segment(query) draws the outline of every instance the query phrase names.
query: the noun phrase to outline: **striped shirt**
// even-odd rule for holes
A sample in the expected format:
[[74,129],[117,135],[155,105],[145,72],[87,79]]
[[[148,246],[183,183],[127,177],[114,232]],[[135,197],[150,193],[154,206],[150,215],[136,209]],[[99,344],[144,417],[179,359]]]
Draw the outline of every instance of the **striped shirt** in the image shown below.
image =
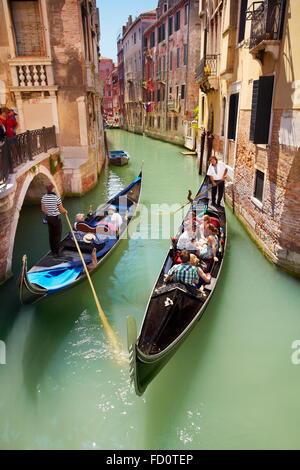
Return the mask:
[[168,273],[169,276],[172,276],[175,281],[179,281],[185,284],[196,286],[194,281],[199,281],[199,279],[198,268],[191,265],[182,263],[183,264],[175,265],[173,266]]
[[59,212],[58,206],[62,204],[60,197],[53,193],[49,193],[51,194],[45,194],[42,198],[41,202],[44,206],[46,210],[46,215],[49,216],[56,216],[60,215],[60,210]]

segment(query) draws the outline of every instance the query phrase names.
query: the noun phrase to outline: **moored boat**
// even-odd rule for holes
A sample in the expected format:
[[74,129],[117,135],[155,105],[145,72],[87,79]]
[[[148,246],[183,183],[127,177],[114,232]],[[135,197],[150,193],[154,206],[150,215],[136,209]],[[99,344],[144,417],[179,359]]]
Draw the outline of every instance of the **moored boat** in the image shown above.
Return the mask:
[[116,150],[114,151],[109,151],[109,162],[114,165],[117,166],[123,166],[128,164],[130,159],[130,156],[128,152],[121,150]]
[[[78,241],[86,263],[90,267],[91,273],[101,265],[126,233],[127,228],[135,214],[140,199],[142,183],[142,171],[139,176],[124,189],[106,203],[98,207],[96,211],[88,214],[84,221],[77,224],[75,234],[79,236]],[[48,295],[51,295],[76,285],[86,279],[84,268],[72,236],[68,234],[61,242],[61,249],[59,258],[54,256],[49,252],[38,261],[31,269],[27,269],[27,255],[23,256],[19,288],[21,302],[25,304],[33,303]],[[107,220],[108,208],[113,205],[122,218],[122,223],[117,232],[113,233],[111,225]],[[96,267],[92,259],[92,253],[96,248]]]
[[[221,273],[226,246],[227,234],[225,206],[216,207],[210,204],[210,197],[209,181],[207,177],[196,195],[200,197],[193,202],[171,246],[149,300],[138,338],[135,319],[129,316],[127,320],[128,346],[130,358],[130,375],[135,387],[136,395],[142,395],[149,384],[172,357],[202,316],[214,292]],[[211,260],[200,267],[211,274],[211,281],[200,289],[177,282],[165,283],[164,278],[176,261],[178,254],[176,243],[185,223],[192,215],[192,211],[196,211],[197,217],[207,215],[218,219],[220,232],[219,238],[218,261]],[[201,196],[206,189],[207,191]]]

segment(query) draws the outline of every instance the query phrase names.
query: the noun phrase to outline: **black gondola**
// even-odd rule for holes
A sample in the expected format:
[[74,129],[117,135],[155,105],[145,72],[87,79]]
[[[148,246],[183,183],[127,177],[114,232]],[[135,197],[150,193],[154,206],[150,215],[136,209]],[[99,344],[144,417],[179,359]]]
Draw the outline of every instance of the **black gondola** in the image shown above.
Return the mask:
[[[87,265],[91,264],[92,260],[91,255],[94,248],[96,248],[97,264],[97,268],[101,265],[116,246],[121,238],[126,234],[127,228],[135,213],[140,199],[142,183],[142,171],[139,176],[129,185],[106,203],[100,206],[97,211],[88,215],[83,223],[78,224],[76,228],[79,233],[88,235],[79,244]],[[42,258],[28,271],[27,268],[27,255],[23,256],[19,288],[20,290],[20,299],[23,304],[28,304],[33,303],[48,295],[54,294],[71,287],[87,278],[73,239],[70,233],[61,242],[61,253],[59,259],[55,257],[49,252]],[[112,234],[109,228],[109,224],[105,224],[105,218],[107,214],[107,210],[111,205],[115,206],[117,212],[121,215],[123,222],[117,233]],[[102,233],[98,236],[99,231]]]
[[[138,338],[137,334],[136,323],[133,317],[128,317],[127,327],[128,337],[128,344],[130,359],[130,374],[135,386],[136,393],[141,396],[149,384],[170,359],[191,331],[202,315],[215,290],[222,268],[227,238],[225,206],[215,207],[209,203],[211,194],[209,189],[205,194],[192,204],[175,238],[175,241],[181,233],[185,222],[191,215],[191,210],[196,210],[197,214],[206,214],[219,220],[220,228],[218,262],[212,262],[205,267],[212,277],[209,285],[205,285],[201,290],[179,283],[164,283],[164,276],[174,264],[174,260],[177,254],[176,241],[171,246],[157,281],[151,294]],[[197,195],[209,188],[209,178],[205,179]]]

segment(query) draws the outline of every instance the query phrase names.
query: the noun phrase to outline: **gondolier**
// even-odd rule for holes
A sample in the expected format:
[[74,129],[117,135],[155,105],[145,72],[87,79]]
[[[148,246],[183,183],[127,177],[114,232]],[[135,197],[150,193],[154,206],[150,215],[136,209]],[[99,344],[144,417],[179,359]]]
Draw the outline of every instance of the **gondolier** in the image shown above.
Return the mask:
[[55,189],[53,183],[46,186],[47,193],[42,197],[41,203],[41,207],[42,211],[45,215],[48,224],[49,234],[49,242],[51,251],[54,257],[60,257],[60,244],[62,232],[62,222],[60,216],[61,213],[66,215],[67,211],[63,206],[60,197],[55,194],[54,189]]
[[[213,156],[210,160],[211,163],[208,170],[207,174],[210,178],[212,185],[213,185],[212,190],[212,204],[215,206],[220,206],[224,194],[225,182],[228,170],[224,162],[219,162],[217,158]],[[218,193],[218,199],[216,204],[217,191]]]

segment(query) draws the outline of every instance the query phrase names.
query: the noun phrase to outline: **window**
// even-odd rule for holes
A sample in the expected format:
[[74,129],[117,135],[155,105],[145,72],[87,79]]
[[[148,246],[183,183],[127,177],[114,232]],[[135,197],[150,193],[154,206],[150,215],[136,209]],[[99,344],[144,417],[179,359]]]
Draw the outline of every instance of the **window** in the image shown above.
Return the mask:
[[146,37],[144,37],[144,48],[147,48],[148,44],[148,41]]
[[161,118],[162,117],[158,116],[157,121],[157,127],[160,128],[161,122]]
[[230,139],[235,140],[236,136],[237,119],[238,115],[239,94],[240,93],[235,93],[237,94],[232,94],[230,97],[229,109],[228,128],[228,139]]
[[204,124],[205,108],[205,98],[203,95],[202,99],[201,110],[201,120],[202,124]]
[[221,136],[224,136],[225,130],[225,121],[226,105],[226,99],[227,98],[223,97],[222,104],[222,119],[221,132]]
[[257,80],[253,81],[252,107],[249,140],[256,144],[268,144],[271,114],[272,108],[273,89],[274,83],[274,76],[264,76]]
[[189,7],[187,3],[184,8],[185,12],[185,25],[189,24],[188,23],[189,15]]
[[256,170],[255,182],[254,197],[261,202],[262,202],[263,198],[264,180],[264,173],[258,170]]
[[168,35],[171,36],[173,32],[173,17],[169,17],[168,22]]
[[179,86],[176,86],[176,98],[178,101],[179,95]]
[[247,6],[248,0],[239,0],[241,1],[240,6],[240,13],[239,26],[238,43],[242,42],[244,40],[246,23],[246,16]]
[[161,98],[161,95],[160,90],[161,89],[157,90],[157,102],[160,102]]
[[188,55],[188,45],[186,44],[184,44],[183,49],[183,64],[186,65],[187,65]]
[[134,44],[136,44],[136,31],[134,34]]
[[32,1],[10,1],[12,18],[14,30],[16,49],[16,56],[41,56],[45,54],[43,32],[39,4],[38,0]]
[[175,31],[178,31],[180,28],[180,10],[178,10],[175,15]]
[[180,48],[177,48],[177,68],[180,67]]
[[169,66],[169,70],[172,71],[173,65],[173,53],[174,52],[170,51],[170,57],[169,61],[170,59]]
[[167,130],[171,130],[172,126],[172,119],[173,118],[169,117],[167,119]]
[[164,3],[163,8],[163,12],[166,13],[168,8],[168,4],[166,3]]
[[150,48],[153,48],[155,45],[155,31],[154,31],[150,33]]
[[185,97],[185,88],[186,88],[185,84],[181,86],[181,99],[184,99]]
[[164,23],[158,27],[158,43],[159,43],[165,40],[165,26],[166,24]]
[[176,115],[174,118],[174,130],[177,131],[178,129],[178,118]]
[[171,98],[172,95],[172,87],[169,87],[169,94]]

